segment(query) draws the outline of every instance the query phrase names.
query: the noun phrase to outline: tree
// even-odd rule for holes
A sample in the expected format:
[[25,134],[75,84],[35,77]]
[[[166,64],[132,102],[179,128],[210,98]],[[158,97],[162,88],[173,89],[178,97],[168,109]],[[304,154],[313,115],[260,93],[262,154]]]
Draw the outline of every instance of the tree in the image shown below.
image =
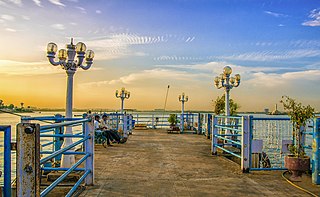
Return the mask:
[[7,107],[10,109],[14,109],[15,106],[12,104],[11,104]]
[[[219,115],[220,114],[224,114],[225,112],[225,94],[223,94],[220,98],[219,95],[215,101],[212,100],[214,108],[214,113]],[[240,107],[241,106],[237,103],[232,100],[234,99],[230,99],[229,103],[230,107],[230,114],[231,116],[236,115],[237,111]]]
[[20,104],[21,106],[21,110],[24,106],[24,103],[22,102]]

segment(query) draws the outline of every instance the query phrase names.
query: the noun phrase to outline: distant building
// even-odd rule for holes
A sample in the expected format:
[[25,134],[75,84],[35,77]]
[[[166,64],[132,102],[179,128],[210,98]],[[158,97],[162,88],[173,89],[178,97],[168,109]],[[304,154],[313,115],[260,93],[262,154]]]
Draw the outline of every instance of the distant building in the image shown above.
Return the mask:
[[269,114],[269,108],[265,108],[264,110],[265,114]]
[[276,110],[272,111],[271,115],[280,115],[282,113],[278,110],[277,109],[277,104],[275,104],[275,109]]

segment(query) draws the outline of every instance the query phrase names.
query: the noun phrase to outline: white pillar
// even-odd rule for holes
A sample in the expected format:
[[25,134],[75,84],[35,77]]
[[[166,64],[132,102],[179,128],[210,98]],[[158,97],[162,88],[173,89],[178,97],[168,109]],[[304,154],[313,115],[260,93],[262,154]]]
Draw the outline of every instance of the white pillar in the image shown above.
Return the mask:
[[[66,71],[67,75],[67,84],[66,103],[66,118],[72,118],[73,98],[73,77],[75,73],[75,71],[73,70],[68,70]],[[64,155],[63,153],[61,161],[61,167],[66,168],[70,168],[75,162],[75,156],[73,155]],[[64,148],[72,144],[73,143],[72,138],[68,137],[66,137],[65,139],[64,137],[64,142],[62,146],[62,148]],[[72,127],[66,127],[65,134],[73,134],[72,129]],[[71,148],[69,151],[73,151]]]

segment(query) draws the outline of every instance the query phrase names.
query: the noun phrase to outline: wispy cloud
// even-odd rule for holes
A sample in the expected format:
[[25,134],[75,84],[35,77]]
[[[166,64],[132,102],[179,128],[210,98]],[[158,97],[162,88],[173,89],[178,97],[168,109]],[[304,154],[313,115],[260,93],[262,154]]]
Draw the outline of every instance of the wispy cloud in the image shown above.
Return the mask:
[[65,7],[65,4],[61,3],[61,0],[50,0],[48,1],[55,5]]
[[216,57],[218,58],[226,60],[231,60],[252,61],[265,61],[284,60],[297,58],[301,58],[314,57],[320,56],[320,50],[308,49],[303,49],[299,50],[281,51],[278,52],[270,51],[257,52],[253,52],[245,53],[237,55],[226,56]]
[[288,15],[280,13],[273,12],[269,11],[264,11],[264,13],[275,17],[288,17]]
[[48,62],[23,62],[8,60],[0,60],[0,72],[1,74],[14,75],[35,75],[46,74],[61,73],[61,69],[58,67],[50,66]]
[[199,74],[189,73],[185,71],[181,71],[165,68],[155,68],[153,69],[145,70],[134,73],[128,74],[130,75],[123,76],[118,79],[116,79],[108,81],[104,81],[92,82],[81,84],[81,86],[90,87],[98,87],[115,84],[122,84],[124,85],[140,83],[144,83],[147,81],[151,81],[149,82],[160,80],[164,80],[168,81],[173,79],[177,81],[194,81],[199,80],[205,76],[207,77],[207,75],[205,74]]
[[11,28],[5,28],[6,31],[11,32],[16,32],[16,30]]
[[8,21],[14,21],[15,19],[15,17],[11,15],[9,15],[3,14],[2,16],[1,14],[1,19]]
[[194,37],[185,37],[179,36],[181,37],[171,35],[159,36],[149,36],[145,35],[145,36],[134,34],[122,33],[120,34],[114,34],[106,36],[97,37],[92,40],[86,42],[87,46],[94,49],[97,53],[96,57],[100,59],[114,59],[126,56],[141,56],[141,55],[145,56],[147,54],[132,49],[133,46],[138,45],[152,45],[160,43],[175,42],[192,42],[194,39]]
[[14,5],[22,6],[22,1],[20,0],[7,0],[10,2],[16,4]]
[[66,27],[62,24],[52,24],[51,27],[58,30],[64,30],[65,28]]
[[261,72],[253,73],[251,79],[248,80],[248,84],[249,83],[255,86],[275,87],[281,85],[289,85],[295,82],[300,81],[298,82],[305,81],[320,81],[320,70],[304,70],[306,71],[288,72],[282,74],[272,73],[267,73]]
[[81,13],[86,14],[87,13],[85,8],[79,6],[75,7],[79,10],[80,10]]
[[40,0],[33,0],[33,1],[37,6],[42,7],[41,2]]
[[318,9],[312,9],[314,10],[310,11],[309,18],[313,19],[312,20],[306,21],[301,24],[304,26],[320,26],[320,8],[316,8]]
[[101,10],[97,10],[95,11],[97,14],[101,14],[103,12]]

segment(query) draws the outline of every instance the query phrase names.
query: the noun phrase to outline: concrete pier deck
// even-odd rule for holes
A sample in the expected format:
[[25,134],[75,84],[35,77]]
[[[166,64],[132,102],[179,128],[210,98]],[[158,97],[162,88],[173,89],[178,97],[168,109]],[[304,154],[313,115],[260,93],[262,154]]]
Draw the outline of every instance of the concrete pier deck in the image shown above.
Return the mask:
[[210,141],[203,136],[188,134],[169,134],[164,130],[141,130],[133,132],[126,144],[117,144],[112,147],[103,148],[100,144],[95,146],[95,186],[87,187],[80,196],[187,196],[288,196],[292,197],[297,196],[311,196],[295,188],[286,182],[281,176],[281,172],[254,172],[247,174],[243,174],[240,170],[239,165],[222,157],[210,155]]

